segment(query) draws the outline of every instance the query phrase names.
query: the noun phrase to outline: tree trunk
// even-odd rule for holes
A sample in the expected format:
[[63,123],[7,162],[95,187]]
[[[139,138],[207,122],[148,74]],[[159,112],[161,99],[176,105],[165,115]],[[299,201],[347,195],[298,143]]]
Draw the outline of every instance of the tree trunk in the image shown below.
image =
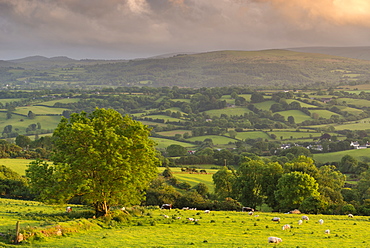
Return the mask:
[[109,206],[108,206],[106,201],[102,201],[104,202],[96,202],[94,205],[95,209],[95,213],[96,217],[99,217],[108,215],[109,211]]

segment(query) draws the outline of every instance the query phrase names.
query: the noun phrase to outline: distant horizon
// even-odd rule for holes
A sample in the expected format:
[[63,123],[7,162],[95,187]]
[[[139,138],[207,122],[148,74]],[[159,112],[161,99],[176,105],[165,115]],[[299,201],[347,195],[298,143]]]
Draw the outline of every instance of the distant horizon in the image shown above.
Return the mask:
[[107,60],[105,61],[114,60],[125,60],[123,61],[142,59],[159,58],[164,57],[162,58],[170,57],[174,56],[178,54],[196,54],[213,52],[222,51],[240,51],[251,52],[255,51],[278,50],[288,50],[321,49],[361,49],[359,48],[369,49],[370,53],[370,45],[368,46],[315,46],[293,47],[275,48],[255,49],[251,50],[237,49],[225,49],[215,50],[203,51],[193,52],[195,51],[165,53],[138,57],[132,57],[126,58],[120,57],[114,58],[110,57],[99,57],[101,58],[93,57],[79,57],[79,58],[71,56],[65,55],[55,55],[55,56],[35,54],[36,55],[29,55],[13,58],[8,59],[4,59],[0,58],[0,61],[5,61],[10,62],[29,58],[38,57],[48,59],[61,58],[65,58],[74,60],[78,61],[83,60]]

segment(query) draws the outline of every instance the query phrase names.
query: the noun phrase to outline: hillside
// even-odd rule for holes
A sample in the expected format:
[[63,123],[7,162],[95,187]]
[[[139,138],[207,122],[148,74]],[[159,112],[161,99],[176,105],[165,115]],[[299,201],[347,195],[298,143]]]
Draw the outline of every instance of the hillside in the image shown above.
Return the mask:
[[366,46],[362,47],[306,47],[292,48],[288,48],[287,50],[299,52],[310,53],[315,53],[331,55],[349,58],[366,60],[370,60],[370,47]]
[[[128,61],[90,60],[72,60],[65,57],[50,58],[36,57],[29,59],[18,60],[17,66],[27,69],[22,71],[8,70],[2,73],[12,80],[12,85],[32,88],[37,87],[59,87],[66,83],[81,88],[88,88],[128,86],[144,86],[161,87],[168,86],[191,87],[216,87],[235,86],[262,87],[276,86],[289,88],[322,83],[329,85],[357,81],[366,81],[370,75],[369,67],[370,61],[354,59],[330,55],[282,50],[264,50],[262,51],[221,51],[193,54],[183,54],[162,58],[152,58]],[[10,84],[9,80],[2,80],[4,84]],[[24,77],[30,79],[24,84]]]

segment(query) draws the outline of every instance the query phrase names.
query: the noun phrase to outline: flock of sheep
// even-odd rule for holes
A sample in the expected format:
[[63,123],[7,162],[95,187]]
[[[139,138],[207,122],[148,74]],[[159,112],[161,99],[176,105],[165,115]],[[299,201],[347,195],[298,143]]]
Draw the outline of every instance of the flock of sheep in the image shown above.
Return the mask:
[[[269,237],[268,238],[268,243],[278,243],[282,242],[282,239],[277,237],[271,236]],[[301,219],[299,219],[297,224],[299,225],[303,224],[303,221],[309,221],[309,217],[305,215],[303,215]],[[282,230],[289,230],[291,227],[291,225],[287,224],[286,224],[282,226]],[[249,210],[248,215],[257,217],[260,215],[254,215],[254,209],[250,209],[253,211],[250,211]],[[273,217],[272,220],[274,222],[279,222],[280,224],[280,218],[278,217]],[[188,221],[192,221],[196,222],[199,220],[197,219],[191,218],[187,218]],[[323,225],[325,220],[321,219],[317,222],[321,225]],[[326,234],[330,234],[330,230],[328,229],[327,229],[323,232]],[[195,210],[197,209],[184,208],[182,209],[185,210]],[[352,214],[348,214],[349,219],[354,217]],[[209,214],[210,212],[210,210],[206,210],[203,212]],[[164,218],[169,218],[169,216],[167,215],[163,215]],[[176,217],[179,219],[182,217]],[[160,209],[163,209],[163,205],[162,208]]]
[[[268,237],[268,243],[278,243],[282,242],[282,240],[281,238],[270,236],[272,237]],[[302,219],[298,220],[298,225],[300,225],[304,222],[302,221],[309,221],[309,217],[307,216],[302,216]],[[282,230],[287,230],[291,228],[292,227],[288,224],[284,224],[286,225],[283,225]],[[273,219],[272,217],[272,221],[276,222],[280,222],[280,218],[278,217],[274,217]],[[324,221],[325,220],[321,219],[317,222],[321,225],[323,225]],[[326,234],[330,234],[330,230],[328,229],[327,229],[323,232]],[[349,219],[355,217],[351,214],[348,214]],[[254,214],[250,212],[249,214],[252,215]]]

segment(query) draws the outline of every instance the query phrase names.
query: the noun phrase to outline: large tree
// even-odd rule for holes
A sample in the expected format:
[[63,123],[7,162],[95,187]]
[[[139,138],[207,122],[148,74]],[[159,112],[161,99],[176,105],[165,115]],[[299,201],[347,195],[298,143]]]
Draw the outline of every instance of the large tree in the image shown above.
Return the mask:
[[[83,201],[94,206],[97,215],[106,215],[109,211],[109,206],[117,204],[125,205],[138,204],[143,200],[145,191],[150,181],[155,177],[159,163],[153,141],[149,139],[150,129],[141,123],[133,120],[127,116],[123,117],[116,111],[111,109],[97,109],[90,114],[84,112],[72,114],[70,119],[63,118],[54,132],[55,156],[53,157],[54,165],[48,165],[44,163],[34,163],[30,165],[27,174],[30,178],[33,189],[43,185],[40,196],[45,200],[60,202],[64,202],[77,195],[81,196]],[[43,176],[47,177],[40,181]]]
[[321,195],[318,190],[319,186],[315,179],[311,176],[305,173],[295,171],[283,175],[278,181],[277,188],[275,195],[276,199],[279,204],[281,210],[285,211],[297,208],[299,208],[302,202],[307,198],[313,196],[313,197]]

